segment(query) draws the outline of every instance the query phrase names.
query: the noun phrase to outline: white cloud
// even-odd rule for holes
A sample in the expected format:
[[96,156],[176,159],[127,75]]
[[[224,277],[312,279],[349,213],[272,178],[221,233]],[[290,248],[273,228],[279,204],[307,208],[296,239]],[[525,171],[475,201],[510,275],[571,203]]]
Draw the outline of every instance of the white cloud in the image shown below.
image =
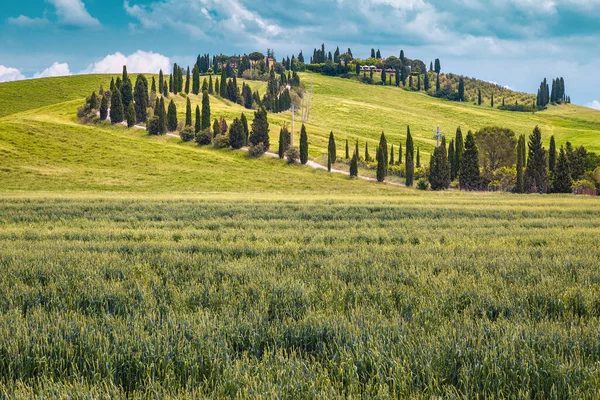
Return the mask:
[[86,9],[85,4],[80,0],[45,0],[47,1],[55,6],[57,15],[58,15],[60,22],[69,25],[84,27],[99,27],[101,24],[96,18],[92,17]]
[[25,79],[25,76],[17,69],[9,67],[5,67],[4,65],[0,65],[0,82],[7,82]]
[[596,100],[595,100],[585,105],[588,107],[593,109],[600,110],[600,101]]
[[24,27],[46,26],[49,22],[46,18],[32,18],[22,15],[18,17],[14,18],[12,17],[8,18],[8,23],[14,25]]
[[66,63],[61,63],[55,62],[54,64],[40,72],[34,74],[33,78],[44,78],[48,77],[67,76],[72,74],[69,69],[69,65]]
[[119,52],[107,56],[103,59],[90,65],[83,73],[121,73],[123,65],[127,65],[128,72],[133,73],[156,73],[161,69],[164,71],[170,71],[170,59],[161,54],[139,50],[128,57]]

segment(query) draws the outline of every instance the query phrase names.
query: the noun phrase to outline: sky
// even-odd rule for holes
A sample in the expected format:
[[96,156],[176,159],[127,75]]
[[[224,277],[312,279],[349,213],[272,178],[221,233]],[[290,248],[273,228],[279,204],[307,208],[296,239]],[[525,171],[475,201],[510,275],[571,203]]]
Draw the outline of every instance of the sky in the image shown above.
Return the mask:
[[130,72],[154,73],[159,69],[168,70],[173,62],[191,66],[199,53],[239,54],[274,49],[277,58],[302,52],[308,56],[322,43],[333,52],[338,45],[342,52],[351,47],[354,57],[368,58],[371,48],[380,49],[384,57],[397,56],[402,48],[408,58],[421,59],[427,64],[438,57],[443,71],[479,78],[521,91],[536,93],[542,78],[564,77],[567,91],[573,103],[600,109],[600,0],[295,0],[78,0],[11,0],[4,3],[0,9],[0,82],[13,80],[84,73],[119,72],[126,63]]

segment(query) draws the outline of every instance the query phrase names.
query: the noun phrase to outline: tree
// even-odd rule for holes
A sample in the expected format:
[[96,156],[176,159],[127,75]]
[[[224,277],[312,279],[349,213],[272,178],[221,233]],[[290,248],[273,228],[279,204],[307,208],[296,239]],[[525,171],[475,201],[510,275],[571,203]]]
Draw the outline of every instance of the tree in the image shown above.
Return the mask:
[[189,97],[187,98],[186,109],[186,115],[185,126],[192,126],[192,112],[191,103]]
[[202,130],[208,129],[210,126],[211,113],[209,96],[207,91],[203,91],[202,106]]
[[[122,83],[120,91],[121,93],[122,102],[124,109],[124,110],[128,109],[130,103],[132,102],[133,98],[133,91],[131,82],[128,78],[122,82]],[[146,84],[146,97],[147,95],[147,82]]]
[[370,58],[376,58],[376,55],[375,50],[373,47],[371,50],[371,54]]
[[126,65],[123,65],[122,74],[122,81],[128,80],[128,76],[127,69]]
[[349,158],[349,144],[348,139],[346,139],[345,154],[345,159],[348,160]]
[[451,182],[450,165],[447,158],[447,154],[445,144],[441,144],[443,145],[436,147],[430,161],[429,180],[432,190],[443,190],[448,188]]
[[163,84],[163,96],[168,98],[169,96],[169,91],[167,81],[165,80]]
[[[379,147],[381,147],[383,157],[384,165],[388,165],[388,160],[389,162],[388,155],[388,151],[387,140],[384,133],[383,131],[380,137]],[[384,171],[384,174],[388,175],[387,174],[387,167]]]
[[370,157],[368,147],[368,142],[365,142],[365,161],[368,162],[370,161]]
[[215,119],[213,125],[212,130],[213,128],[213,138],[218,136],[221,135],[221,125],[217,119]]
[[386,81],[387,80],[385,68],[382,68],[381,75],[381,77],[382,85],[384,85],[385,87]]
[[441,87],[440,82],[440,75],[438,74],[436,74],[436,92],[440,92]]
[[529,138],[528,149],[529,147],[529,152],[525,174],[525,190],[531,193],[535,192],[540,193],[547,193],[548,186],[547,167],[546,152],[542,144],[541,131],[538,126],[536,126]]
[[[219,78],[216,78],[215,81],[214,90],[214,94],[217,94],[215,95],[220,96],[220,85]],[[209,88],[210,90],[210,85]]]
[[166,109],[164,101],[164,97],[161,97],[159,105],[159,121],[158,119],[159,127],[159,133],[164,135],[167,131],[167,120]]
[[550,137],[549,156],[549,171],[553,173],[555,172],[556,160],[556,147],[554,135]]
[[389,165],[394,165],[395,161],[394,148],[393,143],[391,147],[390,156]]
[[481,105],[482,103],[482,98],[481,91],[482,90],[478,89],[478,105]]
[[508,128],[494,127],[484,127],[474,135],[478,148],[481,153],[480,162],[486,172],[490,172],[502,167],[510,167],[516,163],[516,158],[515,148],[517,143],[517,140],[514,132]]
[[221,72],[220,83],[219,92],[218,94],[222,97],[226,97],[227,91],[227,79],[226,68],[223,68]]
[[[357,177],[358,175],[358,154],[357,150],[355,150],[351,161],[350,168],[350,177]],[[356,145],[358,148],[358,141]]]
[[135,107],[132,101],[128,107],[126,119],[127,123],[127,127],[130,128],[134,126],[135,124],[136,117],[135,112]]
[[104,95],[102,98],[100,109],[100,120],[104,121],[105,120],[107,119],[108,113],[108,99],[107,95]]
[[188,94],[190,93],[190,81],[191,79],[190,74],[190,70],[189,66],[187,67],[186,78],[185,89],[185,93]]
[[564,149],[561,145],[560,151],[556,165],[553,182],[553,191],[556,193],[572,193],[572,179],[569,167],[568,160]]
[[[156,94],[157,91],[155,77],[152,77],[151,92],[151,93]],[[134,96],[135,98],[135,94],[134,92]]]
[[441,71],[441,64],[439,59],[437,57],[435,60],[435,65],[434,69],[436,73],[437,74],[439,75]]
[[192,71],[193,78],[192,91],[193,94],[198,95],[200,92],[200,73],[197,65],[194,65],[194,67]]
[[518,141],[517,146],[517,155],[516,170],[517,174],[516,179],[516,183],[515,187],[513,191],[516,193],[524,193],[524,174],[523,169],[525,164],[522,156],[524,149],[525,143],[523,134],[521,135]]
[[379,182],[383,182],[385,177],[385,174],[387,167],[381,146],[378,146],[376,155],[377,161],[377,170],[376,175],[378,183]]
[[278,154],[280,159],[284,158],[287,151],[290,146],[291,142],[291,135],[288,129],[286,124],[285,124],[280,128],[279,143]]
[[450,144],[448,150],[448,159],[450,166],[450,178],[452,182],[456,177],[456,171],[455,162],[454,151],[455,153],[454,146],[454,139],[451,139]]
[[308,142],[306,129],[304,124],[303,123],[301,128],[300,145],[300,159],[302,164],[306,164],[308,160]]
[[491,108],[495,107],[494,106],[494,96],[492,92],[491,97]]
[[160,69],[159,74],[159,84],[158,91],[159,93],[163,93],[164,91],[163,84],[164,86],[164,78],[162,69]]
[[167,127],[168,131],[172,132],[177,130],[177,113],[176,106],[173,100],[171,100],[168,107],[167,118]]
[[464,78],[461,76],[459,80],[458,91],[458,101],[462,101],[461,102],[465,101],[465,89]]
[[[209,76],[207,91],[208,89],[208,92],[211,96],[214,92],[214,89],[213,84],[212,75]],[[217,79],[217,86],[219,85],[218,78]],[[206,80],[205,81],[206,83]],[[203,90],[204,92],[204,89]]]
[[240,120],[242,124],[244,131],[244,143],[246,144],[248,143],[249,133],[248,122],[246,117],[244,113],[242,113],[241,116]]
[[200,111],[200,107],[197,105],[195,112],[195,126],[194,130],[195,134],[198,134],[202,128],[202,120]]
[[381,59],[381,53],[379,49],[378,49],[376,53],[376,57],[374,58]]
[[336,148],[336,146],[334,136],[332,131],[331,131],[329,136],[328,149],[328,155],[331,159],[334,164],[337,159]]
[[269,137],[269,124],[267,118],[267,112],[263,106],[259,110],[254,113],[255,117],[251,125],[252,127],[252,131],[249,138],[251,144],[255,146],[262,142],[266,152],[270,148]]
[[469,131],[466,138],[459,174],[459,182],[461,190],[465,190],[470,191],[480,189],[481,180],[479,167],[478,150],[474,136],[471,131]]
[[124,110],[121,97],[121,94],[118,88],[115,85],[115,89],[112,93],[111,97],[110,118],[112,124],[116,124],[122,122],[124,118]]
[[406,154],[405,167],[406,182],[406,186],[412,186],[414,179],[414,146],[409,126],[407,126],[407,134],[405,154]]
[[427,93],[428,90],[429,92],[430,86],[429,76],[427,72],[424,75],[424,89]]
[[[420,156],[420,147],[417,147],[416,156],[416,167],[419,168],[421,167]],[[445,148],[445,144],[444,142],[444,146]]]
[[239,118],[235,118],[230,127],[229,132],[229,138],[230,144],[233,149],[238,149],[244,146],[245,142],[245,137],[244,128]]

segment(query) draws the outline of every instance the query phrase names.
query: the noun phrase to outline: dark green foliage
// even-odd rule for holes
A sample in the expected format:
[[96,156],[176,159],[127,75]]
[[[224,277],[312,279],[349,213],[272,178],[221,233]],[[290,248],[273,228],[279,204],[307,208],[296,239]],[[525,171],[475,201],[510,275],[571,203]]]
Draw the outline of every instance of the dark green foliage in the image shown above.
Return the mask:
[[185,126],[192,126],[192,113],[191,102],[188,96],[186,106],[186,115]]
[[494,105],[494,95],[492,92],[491,97],[491,106],[493,109]]
[[522,158],[521,159],[521,164],[523,168],[525,168],[527,161],[527,156],[526,152],[527,150],[526,148],[525,135],[520,135],[519,140],[520,141],[522,142],[521,148],[521,152],[519,153],[518,151],[518,157]]
[[115,89],[112,93],[111,100],[110,115],[111,123],[114,124],[121,123],[124,118],[124,110],[120,92],[115,85]]
[[556,165],[553,182],[553,191],[556,193],[572,193],[572,179],[566,154],[564,149],[561,145],[560,151]]
[[334,136],[332,131],[331,131],[329,136],[328,147],[328,155],[335,164],[336,159],[337,161],[336,146]]
[[365,160],[366,162],[370,162],[371,159],[370,156],[368,148],[368,142],[365,142]]
[[467,135],[464,147],[464,152],[462,156],[459,173],[460,190],[474,191],[472,190],[479,190],[481,185],[481,179],[479,165],[478,149],[476,144],[474,136],[470,130]]
[[111,78],[110,87],[110,91],[111,93],[114,92],[116,85],[115,87],[115,82],[114,78]]
[[330,155],[328,153],[327,162],[327,168],[328,172],[331,172],[332,160]]
[[308,160],[308,141],[306,129],[304,124],[303,123],[301,128],[300,143],[300,159],[302,164],[306,164]]
[[185,89],[185,93],[188,94],[190,93],[190,79],[191,81],[190,73],[190,69],[188,65],[186,75]]
[[103,121],[107,119],[108,113],[108,99],[106,95],[102,97],[102,99],[100,107],[100,120],[102,120]]
[[195,125],[194,130],[195,134],[198,134],[202,128],[202,119],[199,105],[197,105],[195,112]]
[[164,100],[164,96],[160,99],[159,116],[159,127],[160,125],[159,134],[163,134],[167,133],[167,117],[166,108]]
[[169,96],[169,91],[167,81],[165,80],[163,84],[163,96],[168,98]]
[[287,151],[290,146],[291,142],[291,134],[288,129],[286,125],[284,124],[280,130],[279,139],[278,154],[280,159],[284,158]]
[[223,68],[221,72],[220,81],[219,91],[218,94],[222,97],[226,97],[227,93],[227,75],[226,68]]
[[516,179],[516,184],[513,190],[516,193],[524,193],[524,165],[525,167],[524,154],[525,141],[523,135],[521,135],[518,141],[517,146],[517,155],[516,170],[517,174]]
[[192,78],[193,82],[192,87],[192,93],[196,95],[200,94],[200,73],[197,65],[195,65],[192,71]]
[[212,143],[212,133],[210,129],[203,129],[205,130],[201,130],[196,136],[195,140],[198,145],[203,146],[208,145]]
[[441,87],[440,82],[440,75],[438,74],[436,74],[436,92],[440,92]]
[[259,143],[263,143],[264,149],[267,152],[270,146],[269,135],[269,124],[267,118],[267,112],[263,106],[259,110],[254,113],[255,117],[251,125],[251,133],[249,139],[250,143],[255,146],[259,144]]
[[410,128],[411,127],[407,126],[407,131],[406,148],[405,155],[406,153],[405,168],[406,186],[412,186],[414,181],[414,168],[415,170],[414,161],[414,146],[412,137],[410,132]]
[[147,111],[149,98],[148,97],[148,83],[146,78],[142,75],[137,75],[136,82],[134,91],[135,111],[135,118],[138,123],[142,122],[146,122],[147,116]]
[[461,102],[465,101],[465,87],[464,78],[461,76],[459,80],[458,91],[458,101],[462,101]]
[[425,91],[429,91],[430,87],[429,75],[430,74],[426,73],[424,75],[424,89]]
[[383,182],[386,174],[387,167],[387,163],[386,163],[383,150],[381,146],[378,146],[376,155],[377,163],[376,177],[378,182]]
[[216,118],[213,123],[212,129],[213,133],[213,138],[216,137],[221,134],[221,126],[218,120]]
[[207,91],[203,91],[202,104],[202,130],[208,129],[210,126],[211,113],[210,106],[210,101],[209,96]]
[[551,172],[555,172],[556,160],[556,156],[557,156],[555,140],[554,135],[550,137],[549,154],[549,171]]
[[245,85],[245,83],[244,82],[242,89],[242,94],[244,108],[251,109],[253,108],[253,100],[252,91],[249,85]]
[[458,127],[456,133],[455,139],[454,154],[455,175],[455,179],[459,174],[461,169],[463,153],[464,153],[464,144],[463,139],[462,132],[460,127]]
[[436,147],[430,160],[429,181],[432,190],[444,190],[449,187],[451,180],[451,176],[450,165],[448,161],[445,143],[440,146]]
[[176,106],[173,100],[171,100],[168,107],[167,118],[167,127],[168,131],[172,132],[177,130],[178,121],[177,120],[177,113]]
[[[215,82],[215,86],[214,93],[218,96],[220,96],[220,85],[219,78],[216,78]],[[209,88],[210,90],[210,85]]]
[[570,142],[566,142],[565,149],[566,156],[569,163],[569,168],[573,179],[576,180],[582,179],[584,177],[585,167],[585,160],[587,156],[587,150],[582,146],[575,150]]
[[400,142],[398,150],[398,163],[400,166],[403,162],[403,156],[402,145]]
[[529,138],[528,146],[529,150],[527,165],[525,173],[525,191],[531,193],[547,193],[548,189],[547,163],[546,156],[546,152],[542,145],[541,130],[536,126]]
[[158,77],[159,83],[158,92],[160,93],[164,93],[164,87],[163,89],[164,82],[164,78],[162,69],[160,69],[159,74],[159,79]]
[[147,122],[146,131],[147,129],[148,134],[153,135],[157,135],[161,134],[161,127],[159,117],[155,115],[150,119]]
[[[133,90],[131,80],[127,79],[122,82],[122,83],[120,91],[121,93],[122,102],[124,109],[128,109],[130,103],[132,102],[133,98]],[[146,84],[146,94],[147,92],[147,82]]]
[[121,88],[122,82],[121,77],[117,77],[115,81],[115,83],[114,87],[119,90],[121,90]]
[[448,161],[450,165],[450,178],[452,182],[456,177],[456,172],[455,159],[454,152],[455,154],[454,145],[454,139],[451,139],[450,144],[448,148]]
[[128,107],[127,111],[126,120],[128,129],[129,128],[133,127],[135,124],[136,117],[135,112],[135,108],[133,102],[131,102]]
[[122,74],[122,81],[124,81],[128,80],[128,76],[127,69],[126,65],[124,65],[122,71],[123,71]]
[[[388,151],[387,140],[383,131],[381,135],[380,134],[380,138],[379,147],[381,148],[383,159],[384,165],[388,165],[389,160],[388,155]],[[387,167],[384,171],[384,174],[388,175],[387,174]]]
[[392,143],[390,154],[389,165],[393,165],[395,164],[395,160],[394,147]]
[[385,68],[383,68],[381,73],[381,77],[382,85],[384,85],[385,86],[387,78]]
[[195,139],[195,134],[194,129],[190,126],[185,126],[180,132],[180,137],[183,142],[189,142]]
[[245,137],[244,128],[239,118],[235,118],[230,127],[229,132],[229,140],[230,144],[233,149],[238,149],[244,146],[245,142]]
[[244,143],[247,144],[248,144],[249,132],[248,122],[246,117],[244,113],[242,113],[241,116],[240,120],[242,124],[244,131]]
[[[155,77],[152,77],[151,92],[151,93],[156,94],[157,91]],[[135,94],[134,92],[134,96],[135,98]]]
[[511,129],[499,127],[484,127],[475,134],[475,138],[477,143],[479,153],[481,154],[480,161],[486,172],[490,172],[502,167],[511,167],[515,164],[516,160],[515,148],[517,143],[516,135]]
[[[358,152],[359,151],[355,150],[351,161],[349,174],[350,172],[350,177],[357,177],[358,175]],[[356,147],[358,148],[358,143],[357,141]]]
[[441,64],[439,59],[437,57],[435,60],[435,65],[434,69],[436,73],[437,74],[439,75],[441,71]]
[[[210,75],[208,80],[208,84],[207,89],[204,89],[203,87],[203,91],[206,90],[208,90],[208,92],[210,95],[214,94],[214,90],[213,83],[212,75]],[[217,87],[219,83],[218,82],[218,77],[217,80]],[[206,79],[204,81],[206,84]]]
[[478,105],[481,105],[482,103],[482,98],[481,91],[482,90],[478,89]]
[[346,139],[345,154],[345,159],[348,160],[349,158],[349,144],[348,139]]

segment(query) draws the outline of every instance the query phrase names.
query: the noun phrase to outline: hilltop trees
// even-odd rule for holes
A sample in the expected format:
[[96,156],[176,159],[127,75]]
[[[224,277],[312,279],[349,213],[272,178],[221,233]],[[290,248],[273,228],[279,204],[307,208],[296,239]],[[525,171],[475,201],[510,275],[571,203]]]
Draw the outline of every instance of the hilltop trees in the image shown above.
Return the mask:
[[192,91],[193,94],[198,95],[200,92],[200,73],[197,65],[194,65],[194,67],[192,71],[193,78]]
[[542,145],[541,130],[536,126],[529,138],[528,149],[529,147],[529,152],[525,174],[525,190],[531,193],[535,192],[540,193],[546,193],[548,188],[546,152]]
[[250,143],[254,146],[256,146],[262,143],[264,147],[264,151],[268,151],[270,146],[269,137],[269,124],[267,120],[267,113],[264,107],[262,107],[254,113],[255,117],[251,125],[251,133],[249,139]]
[[178,121],[177,120],[177,113],[176,106],[173,100],[171,100],[168,107],[167,118],[167,127],[168,131],[172,132],[177,130]]
[[441,71],[441,64],[439,59],[437,57],[435,60],[435,68],[434,66],[435,73],[439,75]]
[[308,142],[306,129],[304,124],[303,123],[301,128],[300,145],[300,159],[302,164],[306,164],[308,160]]
[[112,92],[111,99],[110,115],[111,123],[114,124],[121,123],[124,118],[124,110],[120,92],[115,84],[115,88]]
[[458,99],[456,100],[463,102],[465,101],[465,89],[464,78],[461,76],[459,80],[458,93]]
[[142,122],[146,122],[147,116],[148,100],[148,83],[146,78],[142,75],[137,75],[133,98],[135,102],[135,118],[138,123]]
[[481,182],[479,167],[478,149],[475,140],[474,136],[471,131],[469,131],[466,138],[459,174],[459,181],[461,190],[465,190],[470,191],[479,189]]

